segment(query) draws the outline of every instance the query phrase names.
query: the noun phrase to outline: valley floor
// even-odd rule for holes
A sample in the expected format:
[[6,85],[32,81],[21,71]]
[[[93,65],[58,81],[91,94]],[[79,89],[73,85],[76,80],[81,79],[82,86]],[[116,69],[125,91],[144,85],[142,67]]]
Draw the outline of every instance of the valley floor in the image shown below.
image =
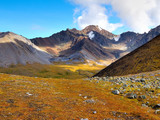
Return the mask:
[[[133,82],[119,83],[120,82],[119,78],[107,78],[79,79],[47,78],[33,77],[29,77],[14,75],[0,74],[0,120],[124,120],[131,120],[135,119],[140,120],[140,119],[159,120],[160,118],[160,114],[155,114],[156,109],[151,108],[160,102],[160,97],[157,95],[159,91],[155,88],[152,97],[156,95],[158,96],[152,99],[147,94],[151,88],[144,88],[142,81],[136,83],[137,81]],[[145,100],[133,99],[129,99],[125,94],[129,92],[133,92],[137,94],[145,95]],[[155,72],[154,74],[148,73],[143,74],[143,76],[150,78],[146,84],[153,81],[154,76],[160,77],[160,72]],[[128,86],[125,92],[117,95],[115,95],[111,92],[116,89],[121,90],[120,88],[125,84],[129,85]],[[148,106],[146,106],[141,104],[148,102]],[[136,79],[140,78],[141,75],[136,75]],[[140,89],[137,88],[138,84],[142,86]],[[128,87],[132,85],[136,87]],[[114,83],[113,80],[118,80]],[[148,78],[143,78],[146,80]],[[158,82],[158,77],[156,81]],[[157,85],[159,83],[154,83]]]

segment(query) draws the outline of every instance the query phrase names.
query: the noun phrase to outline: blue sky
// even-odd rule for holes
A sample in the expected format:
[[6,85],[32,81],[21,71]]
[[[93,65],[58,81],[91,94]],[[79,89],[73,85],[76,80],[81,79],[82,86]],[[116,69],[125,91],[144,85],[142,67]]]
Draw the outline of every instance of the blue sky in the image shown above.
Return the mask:
[[149,29],[160,25],[160,8],[159,10],[160,1],[154,0],[150,1],[146,0],[114,0],[0,0],[0,32],[12,31],[13,32],[24,36],[28,38],[41,37],[47,37],[53,34],[62,30],[66,30],[68,28],[73,28],[82,29],[86,26],[92,24],[98,25],[103,28],[107,30],[116,34],[119,34],[126,31],[133,31],[142,33],[148,31]]
[[6,31],[11,31],[29,38],[38,37],[42,37],[49,36],[56,32],[63,30],[63,29],[70,28],[74,27],[73,20],[74,6],[67,1],[65,0],[0,0],[0,30],[1,32]]

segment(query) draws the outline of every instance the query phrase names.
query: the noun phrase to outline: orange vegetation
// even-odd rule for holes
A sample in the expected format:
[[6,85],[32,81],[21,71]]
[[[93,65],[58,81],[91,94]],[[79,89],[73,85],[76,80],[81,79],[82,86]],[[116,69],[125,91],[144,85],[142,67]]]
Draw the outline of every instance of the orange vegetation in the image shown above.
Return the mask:
[[[41,78],[18,76],[12,75],[0,74],[0,120],[23,120],[21,119],[28,120],[74,120],[79,120],[82,118],[87,118],[90,120],[100,120],[110,118],[119,119],[127,119],[131,118],[138,119],[149,119],[158,120],[159,118],[150,107],[147,108],[141,107],[140,103],[136,100],[132,100],[122,96],[113,95],[110,90],[110,87],[104,87],[107,85],[96,84],[95,82],[91,82],[86,80],[78,79],[61,79],[45,78]],[[94,110],[97,113],[93,114]],[[91,100],[88,102],[85,100]]]

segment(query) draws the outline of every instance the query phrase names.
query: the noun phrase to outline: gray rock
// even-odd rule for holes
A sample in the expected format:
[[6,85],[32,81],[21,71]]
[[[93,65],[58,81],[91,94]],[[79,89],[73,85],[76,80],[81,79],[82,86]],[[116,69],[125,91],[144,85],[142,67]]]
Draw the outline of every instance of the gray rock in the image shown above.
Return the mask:
[[132,77],[130,77],[130,80],[134,80],[134,78]]
[[158,96],[160,96],[160,93],[155,94]]
[[133,93],[128,93],[126,94],[127,98],[132,99],[138,98],[137,97],[137,95]]
[[145,86],[142,87],[146,89],[150,88],[150,86],[149,85],[145,85]]
[[112,93],[116,95],[119,95],[120,93],[120,91],[118,90],[113,90]]
[[160,89],[160,86],[156,87],[157,91],[158,90]]
[[84,96],[85,99],[87,99],[87,96]]
[[93,114],[96,114],[98,112],[94,111],[93,110]]
[[83,102],[90,103],[96,103],[96,101],[92,99],[88,99],[90,100],[86,100]]
[[156,110],[155,113],[156,114],[160,114],[160,110]]
[[135,82],[140,82],[140,80],[135,80]]
[[139,81],[141,82],[145,82],[145,79],[143,78]]
[[146,102],[146,105],[149,105],[149,102]]
[[146,99],[146,96],[144,95],[140,95],[139,98],[142,99]]
[[135,81],[133,80],[130,81],[133,83],[135,83]]
[[153,107],[155,109],[160,109],[160,104],[158,104]]
[[88,120],[88,118],[81,118],[81,120]]
[[146,104],[142,104],[142,107],[148,107]]

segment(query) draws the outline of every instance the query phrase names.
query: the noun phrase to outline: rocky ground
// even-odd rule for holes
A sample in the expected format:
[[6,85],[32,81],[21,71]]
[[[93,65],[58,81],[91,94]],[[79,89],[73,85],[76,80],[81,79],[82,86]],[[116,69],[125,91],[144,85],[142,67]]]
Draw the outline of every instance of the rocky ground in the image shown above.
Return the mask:
[[140,102],[142,107],[149,107],[155,110],[155,114],[159,114],[160,116],[160,71],[156,71],[156,72],[145,73],[141,74],[131,75],[119,77],[118,76],[116,77],[95,77],[87,79],[84,80],[89,80],[90,82],[94,82],[102,85],[107,83],[108,87],[110,90],[112,94],[116,95],[123,96],[129,99],[135,99],[139,102]]

